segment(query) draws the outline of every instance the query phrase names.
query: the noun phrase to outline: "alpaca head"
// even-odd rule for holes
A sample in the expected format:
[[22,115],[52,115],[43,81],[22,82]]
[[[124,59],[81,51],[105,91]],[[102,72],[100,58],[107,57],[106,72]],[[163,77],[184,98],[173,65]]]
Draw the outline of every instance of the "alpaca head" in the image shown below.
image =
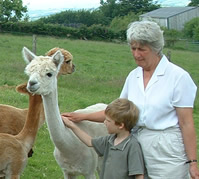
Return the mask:
[[24,59],[27,63],[27,65],[25,69],[25,73],[29,76],[29,79],[27,84],[27,88],[31,93],[36,94],[46,95],[53,91],[55,88],[57,84],[57,75],[64,60],[64,58],[62,54],[59,50],[52,56],[37,56],[28,49],[25,46],[22,51],[22,52]]
[[75,71],[75,65],[73,63],[73,58],[72,54],[68,51],[62,48],[56,47],[55,47],[51,49],[44,55],[49,56],[51,56],[55,54],[58,50],[60,50],[64,57],[64,62],[63,62],[58,75],[62,75],[71,74]]

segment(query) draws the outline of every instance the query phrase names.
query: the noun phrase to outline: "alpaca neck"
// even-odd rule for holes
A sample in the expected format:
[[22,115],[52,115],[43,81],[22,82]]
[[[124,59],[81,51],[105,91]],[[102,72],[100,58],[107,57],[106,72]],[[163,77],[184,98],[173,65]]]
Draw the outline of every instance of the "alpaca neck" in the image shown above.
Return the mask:
[[55,88],[53,92],[52,92],[47,95],[42,95],[44,108],[45,115],[46,121],[50,134],[50,136],[56,147],[60,148],[64,147],[63,146],[64,141],[69,137],[66,135],[70,135],[67,131],[65,126],[62,120],[59,109],[58,102],[57,88]]
[[31,149],[34,143],[38,129],[38,127],[40,119],[40,113],[42,101],[42,99],[40,95],[33,95],[35,96],[29,95],[29,106],[27,115],[26,120],[26,121],[22,130],[17,136],[16,134],[16,138],[19,140],[26,146],[28,152]]
[[42,125],[43,125],[45,121],[45,117],[43,104],[42,102],[40,113],[39,127],[39,129],[40,129]]
[[[38,128],[40,129],[42,125],[43,125],[45,121],[45,117],[43,104],[42,103],[40,113],[39,126]],[[28,108],[24,109],[24,116],[27,116],[28,112]],[[25,121],[24,122],[25,124]]]

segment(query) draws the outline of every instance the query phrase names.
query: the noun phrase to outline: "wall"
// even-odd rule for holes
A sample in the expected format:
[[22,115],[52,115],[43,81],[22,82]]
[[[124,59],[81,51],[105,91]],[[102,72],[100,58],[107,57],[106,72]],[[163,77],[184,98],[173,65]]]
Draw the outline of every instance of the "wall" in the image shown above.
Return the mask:
[[169,29],[173,29],[181,31],[184,27],[184,24],[192,19],[196,17],[199,17],[199,7],[197,7],[197,8],[189,10],[185,12],[178,14],[175,15],[168,18],[157,18],[156,16],[156,18],[144,16],[140,16],[140,20],[153,20],[159,24],[160,26],[167,27]]

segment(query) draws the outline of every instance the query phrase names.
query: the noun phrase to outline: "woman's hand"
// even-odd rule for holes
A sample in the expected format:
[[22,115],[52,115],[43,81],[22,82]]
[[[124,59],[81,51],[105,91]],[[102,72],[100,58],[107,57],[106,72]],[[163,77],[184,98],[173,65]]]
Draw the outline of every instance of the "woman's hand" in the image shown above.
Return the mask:
[[62,117],[66,117],[71,121],[75,122],[79,122],[83,120],[84,118],[84,114],[80,113],[72,112],[65,112],[67,113],[62,113],[61,115]]
[[86,113],[74,112],[70,112],[62,113],[61,116],[66,117],[70,120],[74,122],[79,122],[85,120],[91,121],[94,122],[99,122],[103,123],[105,119],[105,117],[104,110],[99,111],[90,113]]
[[190,168],[189,171],[190,169],[190,174],[192,179],[199,179],[199,173],[197,165],[198,164],[194,162],[190,164]]
[[[197,160],[197,151],[196,134],[194,125],[193,114],[193,108],[176,108],[176,111],[178,116],[180,128],[182,132],[183,139],[188,160]],[[189,171],[192,178],[193,179],[199,179],[199,173],[197,165],[197,162],[192,162],[189,167]]]

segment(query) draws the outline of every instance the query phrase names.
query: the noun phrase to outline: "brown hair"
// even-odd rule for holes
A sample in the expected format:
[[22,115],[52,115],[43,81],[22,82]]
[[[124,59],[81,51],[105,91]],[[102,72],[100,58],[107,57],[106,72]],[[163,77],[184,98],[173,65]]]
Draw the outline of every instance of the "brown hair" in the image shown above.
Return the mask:
[[119,124],[124,123],[124,126],[126,130],[131,131],[131,130],[136,124],[138,120],[139,115],[139,111],[136,105],[132,102],[127,99],[119,98],[109,104],[105,110],[105,114],[113,120],[114,120],[116,125],[121,125]]

